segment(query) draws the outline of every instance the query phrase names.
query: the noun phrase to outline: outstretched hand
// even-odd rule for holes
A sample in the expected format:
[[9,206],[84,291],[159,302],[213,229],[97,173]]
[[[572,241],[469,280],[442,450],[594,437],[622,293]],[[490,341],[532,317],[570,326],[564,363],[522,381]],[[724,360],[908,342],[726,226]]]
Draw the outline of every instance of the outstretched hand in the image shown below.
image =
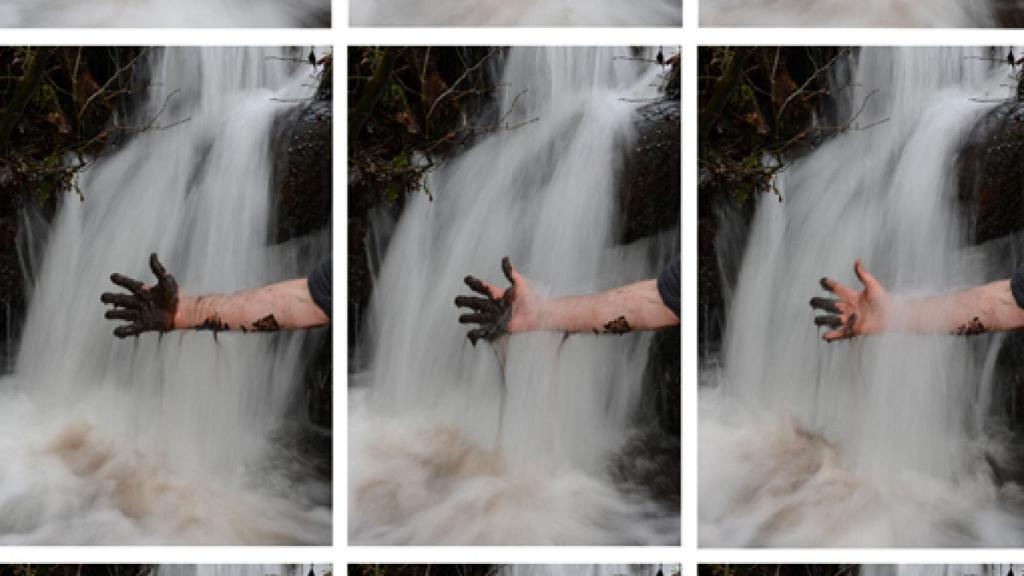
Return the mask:
[[854,267],[856,275],[864,286],[864,290],[857,292],[838,282],[826,277],[820,280],[821,287],[839,298],[814,297],[809,301],[812,308],[823,311],[829,314],[816,316],[814,322],[816,326],[824,326],[831,329],[822,337],[827,341],[831,341],[851,338],[855,336],[876,334],[885,330],[889,325],[892,306],[892,300],[885,289],[864,267],[858,259]]
[[462,308],[470,308],[474,312],[458,316],[461,324],[475,324],[479,326],[467,332],[467,337],[474,346],[480,338],[490,342],[509,332],[519,332],[531,329],[535,323],[539,300],[524,277],[513,268],[508,257],[503,257],[501,266],[503,273],[511,285],[503,290],[472,276],[466,276],[464,281],[469,288],[483,297],[460,295],[455,298],[455,306]]
[[112,333],[119,338],[135,336],[148,331],[166,332],[174,329],[174,320],[179,301],[179,288],[176,280],[159,261],[158,256],[154,252],[150,257],[150,267],[158,282],[155,286],[144,284],[140,281],[115,273],[110,276],[111,282],[128,290],[131,294],[106,292],[101,295],[101,302],[115,306],[105,312],[105,318],[112,320],[124,320],[130,323],[117,326]]

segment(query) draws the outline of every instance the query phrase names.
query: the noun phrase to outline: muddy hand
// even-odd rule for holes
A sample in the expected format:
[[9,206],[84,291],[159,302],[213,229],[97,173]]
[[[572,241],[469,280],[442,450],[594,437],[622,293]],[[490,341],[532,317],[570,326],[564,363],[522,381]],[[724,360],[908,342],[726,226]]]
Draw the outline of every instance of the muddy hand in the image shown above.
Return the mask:
[[479,326],[467,332],[467,337],[474,346],[480,338],[491,342],[508,332],[508,324],[512,314],[515,295],[515,284],[512,267],[508,256],[502,259],[502,269],[511,286],[503,291],[472,276],[466,276],[464,280],[467,286],[483,297],[463,295],[457,296],[454,302],[457,307],[472,309],[472,313],[459,315],[459,322],[463,324],[475,324]]
[[864,290],[858,292],[830,278],[822,278],[820,282],[821,288],[834,294],[835,298],[813,297],[809,303],[813,309],[824,311],[825,315],[816,315],[814,319],[815,326],[829,328],[823,338],[828,341],[851,338],[855,336],[875,334],[884,330],[887,325],[891,301],[885,289],[864,267],[858,259],[854,267],[856,276],[864,286]]
[[129,322],[115,328],[113,334],[120,338],[135,336],[148,331],[169,331],[174,329],[174,319],[179,301],[179,289],[176,280],[163,266],[154,252],[150,257],[150,267],[157,280],[157,284],[153,286],[146,285],[139,281],[117,273],[112,274],[110,278],[113,283],[128,290],[129,294],[106,292],[101,295],[101,302],[115,306],[105,312],[105,318],[112,320],[121,320]]

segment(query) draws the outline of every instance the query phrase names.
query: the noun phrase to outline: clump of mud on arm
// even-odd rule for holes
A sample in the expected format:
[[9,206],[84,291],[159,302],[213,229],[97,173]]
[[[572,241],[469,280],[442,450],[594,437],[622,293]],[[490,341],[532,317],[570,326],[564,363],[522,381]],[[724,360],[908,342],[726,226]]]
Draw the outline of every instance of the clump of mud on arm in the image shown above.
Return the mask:
[[979,317],[975,317],[967,323],[960,326],[955,330],[951,332],[952,335],[959,336],[969,336],[980,335],[986,333],[987,329],[981,321]]
[[604,334],[610,334],[622,335],[633,331],[625,316],[619,316],[619,317],[606,323],[604,326]]
[[268,332],[279,331],[280,327],[273,314],[269,314],[253,322],[253,330],[259,332]]
[[230,326],[225,322],[223,322],[217,314],[212,314],[205,319],[202,324],[196,327],[196,330],[208,330],[216,332],[221,331],[230,330]]

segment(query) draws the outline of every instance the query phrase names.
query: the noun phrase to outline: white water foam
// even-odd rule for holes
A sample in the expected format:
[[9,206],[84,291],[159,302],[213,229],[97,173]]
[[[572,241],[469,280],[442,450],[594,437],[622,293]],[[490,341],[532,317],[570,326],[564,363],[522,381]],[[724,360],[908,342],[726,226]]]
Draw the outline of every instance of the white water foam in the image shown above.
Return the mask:
[[676,0],[592,0],[588,3],[576,0],[438,0],[431,2],[421,2],[417,0],[352,0],[350,18],[353,26],[665,26],[682,26],[682,4]]
[[862,0],[858,2],[843,0],[700,0],[701,26],[819,27],[986,27],[996,25],[991,0]]
[[0,7],[0,27],[83,27],[94,28],[117,27],[272,27],[329,26],[331,0],[178,0],[171,2],[164,0],[6,0]]

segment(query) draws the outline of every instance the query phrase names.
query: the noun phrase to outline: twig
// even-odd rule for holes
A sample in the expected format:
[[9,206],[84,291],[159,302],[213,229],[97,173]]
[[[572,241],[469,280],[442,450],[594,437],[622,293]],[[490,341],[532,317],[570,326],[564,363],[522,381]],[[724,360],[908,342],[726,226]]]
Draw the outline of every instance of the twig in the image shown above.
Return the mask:
[[795,91],[785,100],[776,114],[776,121],[779,120],[791,101],[804,92],[807,87],[824,71],[830,69],[833,63],[841,56],[848,54],[848,50],[844,49],[838,51],[824,66],[817,68],[811,76]]
[[500,48],[494,48],[474,65],[468,68],[443,92],[437,97],[428,109],[425,119],[425,123],[429,121],[435,108],[439,103],[456,89],[460,83],[492,57],[495,53],[499,52]]
[[81,119],[86,109],[96,97],[105,92],[112,83],[119,78],[122,73],[133,67],[136,61],[144,55],[148,53],[149,48],[144,48],[123,67],[118,68],[116,72],[96,91],[86,100],[77,113],[77,119]]

